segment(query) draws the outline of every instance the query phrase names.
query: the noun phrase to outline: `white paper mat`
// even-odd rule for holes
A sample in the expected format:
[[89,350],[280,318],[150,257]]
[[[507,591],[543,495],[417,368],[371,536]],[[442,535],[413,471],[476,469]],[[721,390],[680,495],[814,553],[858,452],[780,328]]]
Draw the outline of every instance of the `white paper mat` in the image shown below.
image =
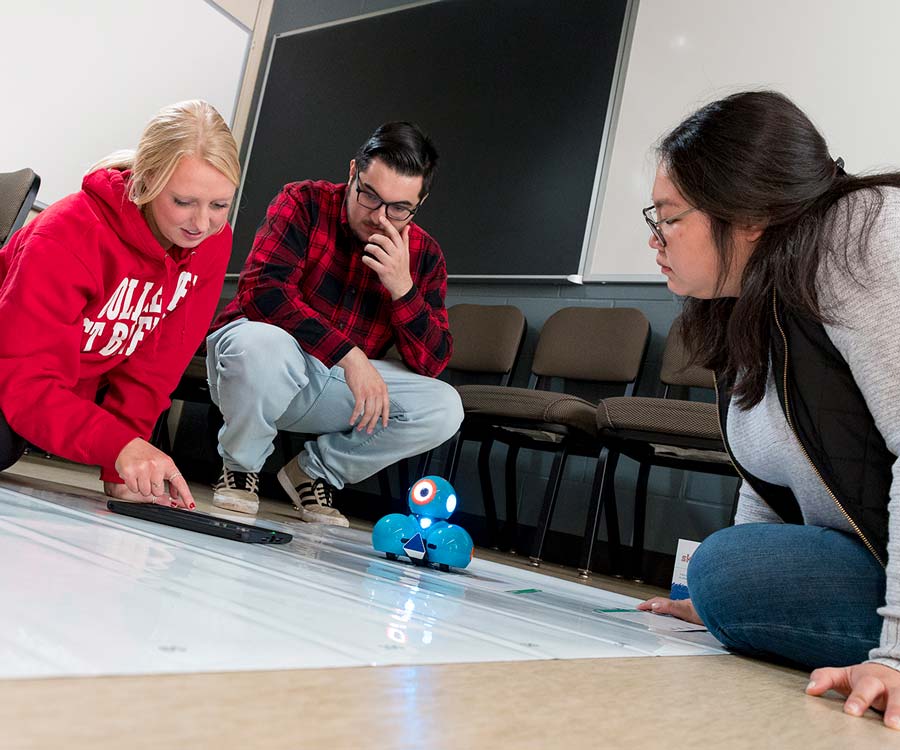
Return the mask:
[[243,544],[112,514],[99,502],[72,494],[32,491],[28,494],[0,488],[0,678],[275,669],[541,659],[723,654],[709,634],[667,632],[594,610],[634,607],[635,599],[539,574],[477,559],[463,572],[446,573],[387,560],[372,550],[368,533],[306,524],[264,524],[294,533],[294,541],[281,547]]

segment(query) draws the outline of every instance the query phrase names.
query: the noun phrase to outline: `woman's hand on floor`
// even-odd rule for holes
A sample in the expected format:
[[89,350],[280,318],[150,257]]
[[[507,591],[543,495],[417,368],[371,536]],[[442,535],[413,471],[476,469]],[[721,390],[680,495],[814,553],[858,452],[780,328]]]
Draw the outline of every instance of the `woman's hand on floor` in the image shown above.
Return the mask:
[[810,675],[810,682],[805,690],[809,695],[819,696],[831,689],[847,697],[844,706],[844,712],[854,716],[861,716],[869,707],[884,713],[883,723],[890,728],[900,730],[900,671],[878,663],[867,662],[860,664],[839,668],[830,667],[814,670]]
[[[120,493],[112,496],[122,499],[193,509],[195,505],[188,485],[170,457],[146,441],[135,437],[121,451],[115,462],[115,469],[124,481],[124,485],[105,483],[104,490],[109,495],[113,492]],[[114,489],[124,487],[131,494],[124,496],[124,489]]]
[[690,599],[674,600],[664,597],[654,597],[639,604],[636,609],[646,611],[650,611],[657,614],[664,614],[673,616],[684,621],[700,625],[705,625],[697,614]]

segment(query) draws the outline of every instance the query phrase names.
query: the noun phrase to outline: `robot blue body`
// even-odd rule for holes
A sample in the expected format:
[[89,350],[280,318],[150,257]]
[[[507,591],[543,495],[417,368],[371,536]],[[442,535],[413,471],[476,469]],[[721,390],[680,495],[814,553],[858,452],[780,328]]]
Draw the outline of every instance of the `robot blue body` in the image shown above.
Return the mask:
[[412,515],[395,513],[384,516],[375,525],[372,535],[373,547],[393,560],[401,556],[407,557],[416,565],[437,565],[441,570],[448,571],[450,567],[465,568],[472,559],[474,546],[471,537],[464,529],[446,521],[455,509],[457,504],[456,494],[450,483],[438,476],[427,476],[415,481],[408,494],[408,504]]

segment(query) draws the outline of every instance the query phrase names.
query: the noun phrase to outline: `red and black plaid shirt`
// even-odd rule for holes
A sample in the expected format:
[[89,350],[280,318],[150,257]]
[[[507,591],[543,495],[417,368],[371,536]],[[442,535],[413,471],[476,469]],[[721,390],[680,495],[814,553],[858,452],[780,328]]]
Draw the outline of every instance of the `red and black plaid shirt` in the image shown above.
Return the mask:
[[371,359],[380,359],[394,343],[408,367],[419,374],[435,377],[444,369],[453,351],[445,303],[447,276],[445,262],[439,245],[415,223],[410,224],[409,240],[410,270],[414,287],[405,295],[394,302],[375,272],[362,263],[363,244],[350,230],[344,201],[347,186],[321,181],[305,181],[287,184],[269,205],[265,221],[256,233],[252,250],[240,275],[237,294],[213,323],[212,331],[239,317],[277,325],[294,335],[302,348],[331,368],[356,345]]

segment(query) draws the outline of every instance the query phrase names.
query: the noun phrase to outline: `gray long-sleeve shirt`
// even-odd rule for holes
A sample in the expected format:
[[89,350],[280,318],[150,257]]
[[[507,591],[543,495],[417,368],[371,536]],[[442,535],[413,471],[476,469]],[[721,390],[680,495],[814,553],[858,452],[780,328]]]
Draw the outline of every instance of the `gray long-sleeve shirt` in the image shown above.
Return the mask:
[[[846,201],[837,204],[832,240],[838,255],[823,261],[817,277],[820,305],[835,322],[824,326],[828,336],[847,363],[890,452],[896,456],[900,450],[900,189],[886,189],[884,204],[868,235],[865,252],[860,251],[864,210],[872,196],[860,193],[850,199],[850,222],[846,222]],[[806,523],[855,533],[815,475],[781,409],[771,370],[763,400],[747,412],[730,404],[727,423],[728,439],[736,459],[750,472],[770,482],[791,488],[796,497]],[[895,461],[889,500],[889,516],[886,603],[878,611],[884,622],[879,646],[870,652],[870,659],[900,670],[900,461]],[[760,522],[780,522],[779,518],[746,483],[742,483],[735,523]],[[848,274],[841,257],[845,246],[852,274]]]

